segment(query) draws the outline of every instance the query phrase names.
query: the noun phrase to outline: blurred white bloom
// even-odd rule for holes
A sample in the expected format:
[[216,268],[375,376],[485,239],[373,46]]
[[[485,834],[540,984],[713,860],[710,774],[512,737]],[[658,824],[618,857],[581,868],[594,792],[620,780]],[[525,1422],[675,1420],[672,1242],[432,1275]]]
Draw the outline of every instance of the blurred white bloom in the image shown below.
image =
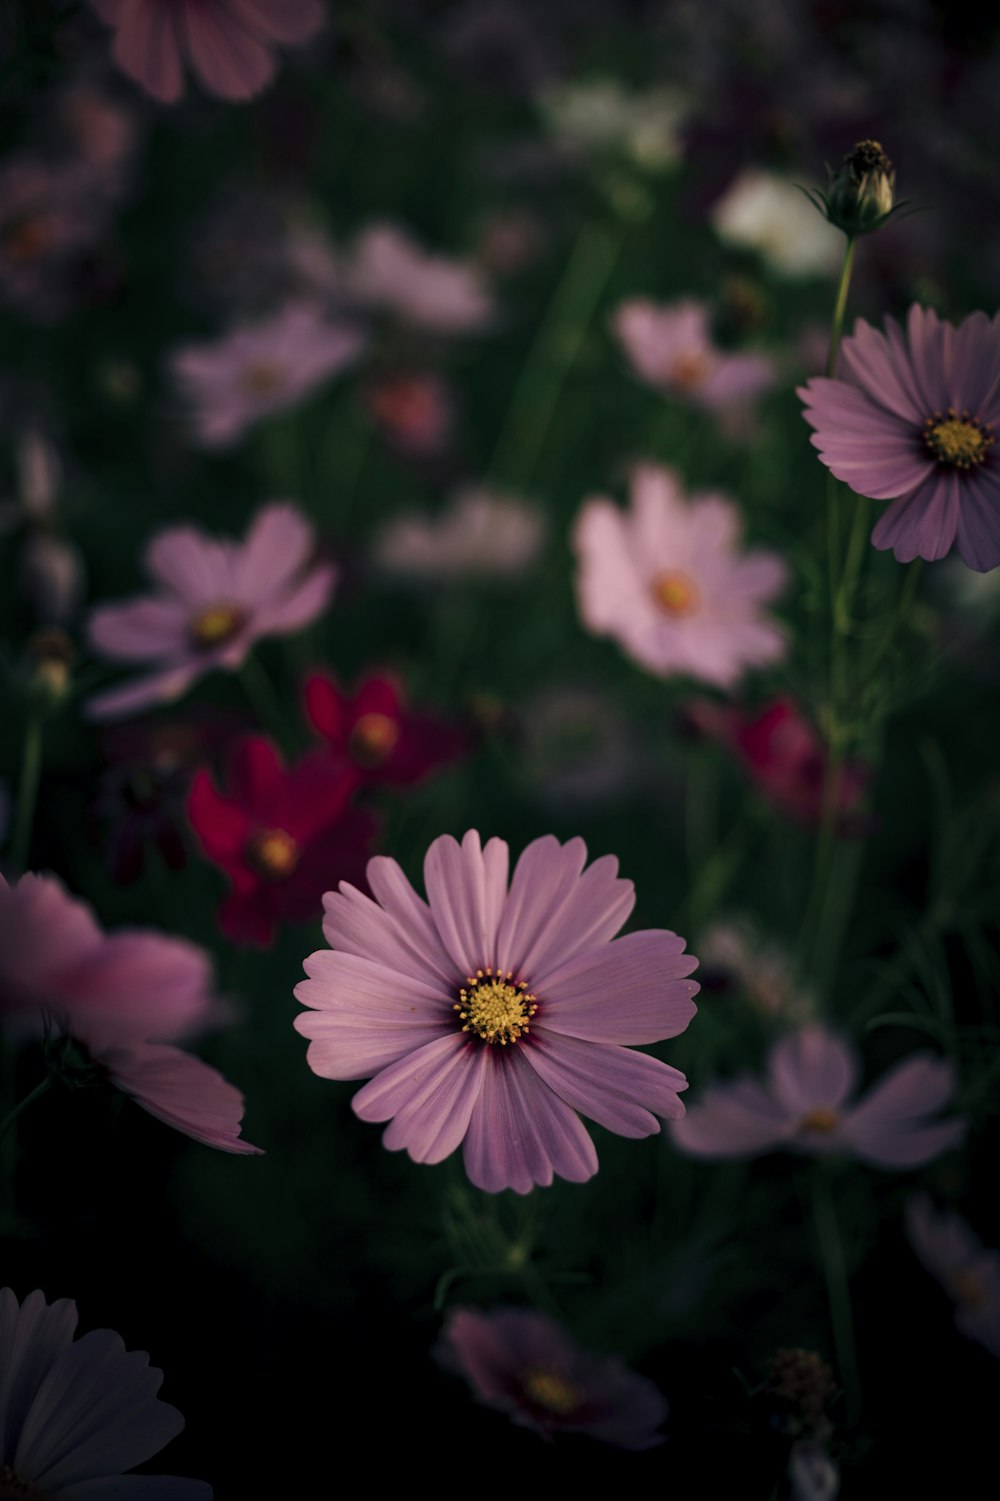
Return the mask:
[[469,489],[455,494],[445,511],[436,517],[423,513],[403,513],[387,524],[377,536],[372,552],[377,563],[388,572],[425,580],[495,577],[502,578],[520,574],[536,560],[545,540],[545,523],[542,514],[532,505],[510,496],[498,495],[483,489]]
[[17,497],[0,504],[0,534],[22,530],[23,538],[19,560],[20,587],[42,623],[66,625],[78,611],[84,593],[85,573],[83,558],[76,545],[58,532],[58,492],[62,475],[61,465],[55,448],[45,435],[31,428],[20,437],[17,449]]
[[681,128],[687,112],[686,102],[675,89],[662,87],[634,93],[626,92],[616,80],[609,78],[559,86],[542,95],[539,102],[542,113],[551,132],[569,147],[587,151],[615,151],[640,166],[655,171],[674,165],[681,157]]
[[834,1501],[840,1490],[840,1476],[839,1469],[820,1444],[812,1441],[800,1441],[793,1445],[789,1458],[787,1473],[789,1484],[789,1501]]
[[774,271],[786,277],[795,278],[832,274],[838,270],[843,256],[843,236],[819,214],[799,188],[791,181],[762,169],[748,168],[736,178],[711,210],[710,219],[718,235],[726,243],[758,252]]

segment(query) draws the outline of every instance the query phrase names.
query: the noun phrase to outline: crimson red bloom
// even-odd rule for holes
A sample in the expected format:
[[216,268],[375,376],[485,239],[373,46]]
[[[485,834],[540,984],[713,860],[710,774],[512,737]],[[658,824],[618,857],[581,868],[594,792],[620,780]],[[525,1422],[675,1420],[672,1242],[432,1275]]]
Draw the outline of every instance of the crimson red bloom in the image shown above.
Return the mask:
[[442,766],[460,759],[469,749],[470,736],[464,729],[429,711],[411,709],[405,704],[400,683],[391,675],[374,673],[363,680],[352,695],[342,690],[328,673],[317,671],[307,677],[304,690],[305,712],[312,725],[365,785],[411,785]]
[[275,746],[263,736],[248,736],[233,744],[227,760],[228,794],[221,793],[205,767],[196,772],[188,799],[188,814],[205,856],[223,869],[233,887],[218,912],[221,930],[235,943],[268,946],[277,923],[321,917],[321,895],[343,879],[361,887],[377,822],[372,812],[349,805],[359,780],[350,768],[324,756],[308,755],[286,769]]

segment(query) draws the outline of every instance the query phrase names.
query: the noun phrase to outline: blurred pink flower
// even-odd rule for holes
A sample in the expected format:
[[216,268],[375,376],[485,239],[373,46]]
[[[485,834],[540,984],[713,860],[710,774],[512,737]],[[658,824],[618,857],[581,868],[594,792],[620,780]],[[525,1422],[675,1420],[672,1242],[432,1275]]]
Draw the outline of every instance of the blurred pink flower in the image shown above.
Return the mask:
[[309,955],[295,995],[309,1009],[294,1024],[310,1040],[308,1064],[322,1078],[373,1078],[353,1099],[354,1112],[364,1121],[390,1122],[382,1139],[389,1150],[406,1149],[414,1162],[439,1163],[464,1143],[464,1164],[472,1183],[488,1192],[550,1185],[554,1175],[581,1183],[598,1171],[596,1152],[577,1111],[622,1136],[643,1137],[660,1131],[660,1119],[682,1115],[683,1074],[632,1046],[677,1036],[694,1016],[697,984],[686,978],[698,964],[675,933],[653,929],[614,939],[635,903],[632,883],[617,878],[617,859],[605,856],[585,870],[586,847],[580,838],[562,845],[552,836],[536,839],[521,854],[508,889],[509,847],[494,837],[482,848],[478,832],[468,831],[460,845],[446,834],[430,844],[424,867],[427,903],[415,893],[396,861],[382,856],[369,861],[367,874],[374,901],[345,883],[324,897],[326,949]]
[[661,678],[683,674],[724,687],[732,687],[749,668],[770,664],[784,656],[787,642],[781,627],[761,609],[781,592],[788,578],[786,566],[777,554],[766,551],[740,552],[740,514],[735,504],[718,494],[701,494],[687,500],[672,469],[644,463],[632,470],[630,511],[624,513],[608,499],[596,496],[585,502],[573,528],[573,541],[579,562],[576,588],[579,612],[586,628],[598,635],[612,635],[631,658]]
[[778,378],[774,360],[757,353],[728,353],[712,344],[706,306],[689,298],[670,304],[659,304],[646,299],[634,299],[621,304],[613,318],[613,330],[637,376],[652,387],[715,412],[745,406],[773,386]]
[[185,1422],[179,1410],[157,1398],[163,1372],[150,1366],[146,1352],[127,1352],[119,1334],[107,1329],[92,1330],[74,1341],[78,1318],[76,1303],[64,1298],[47,1305],[42,1291],[31,1292],[20,1304],[9,1286],[0,1290],[0,1494],[6,1497],[41,1498],[50,1501],[158,1496],[175,1501],[211,1501],[212,1489],[207,1483],[178,1477],[126,1475],[134,1466],[148,1460],[182,1431]]
[[954,1302],[956,1325],[965,1336],[980,1343],[994,1356],[1000,1357],[1000,1250],[986,1248],[965,1221],[957,1214],[938,1211],[926,1195],[917,1195],[906,1205],[906,1227],[911,1244],[921,1262],[940,1283]]
[[625,1450],[646,1450],[663,1442],[663,1435],[657,1431],[667,1415],[667,1403],[653,1383],[629,1370],[618,1357],[597,1355],[582,1349],[547,1315],[527,1309],[502,1308],[486,1314],[466,1307],[449,1311],[437,1353],[441,1363],[463,1374],[482,1404],[509,1415],[511,1421],[549,1439],[560,1433],[582,1434]]
[[375,560],[385,571],[418,580],[438,580],[494,578],[515,578],[534,565],[545,540],[546,524],[540,510],[524,501],[483,489],[466,489],[455,494],[440,515],[401,513],[385,525],[376,538],[373,549]]
[[98,242],[106,229],[108,202],[103,194],[96,192],[92,170],[77,163],[53,164],[38,157],[24,154],[8,157],[0,166],[0,295],[19,314],[45,323],[61,316],[74,298],[73,276],[81,260]]
[[982,573],[1000,565],[1000,457],[995,450],[995,426],[1000,420],[1000,313],[991,320],[982,311],[971,314],[958,327],[939,319],[934,311],[915,304],[909,310],[905,332],[889,317],[881,334],[860,318],[840,348],[840,379],[815,378],[799,391],[820,457],[833,474],[862,496],[893,501],[875,525],[871,538],[876,549],[892,549],[898,562],[940,559],[954,546],[965,565]]
[[189,942],[142,928],[105,935],[87,904],[70,895],[56,878],[28,874],[12,887],[0,875],[0,1020],[11,1036],[37,1035],[50,1026],[79,1043],[112,1083],[150,1113],[196,1140],[232,1153],[255,1153],[260,1150],[239,1138],[244,1097],[216,1071],[171,1043],[215,1021],[221,1006],[211,993],[212,975],[208,955]]
[[782,1038],[771,1048],[764,1085],[749,1077],[710,1084],[682,1119],[671,1123],[674,1140],[684,1152],[713,1159],[752,1156],[782,1148],[813,1155],[848,1154],[875,1166],[908,1168],[921,1165],[959,1144],[965,1132],[964,1118],[930,1119],[953,1097],[956,1077],[951,1063],[924,1053],[912,1056],[896,1066],[860,1100],[850,1103],[857,1085],[858,1063],[852,1047],[817,1023]]
[[244,542],[215,539],[191,526],[172,527],[155,536],[146,551],[146,565],[160,589],[157,594],[95,609],[89,620],[89,636],[93,648],[119,661],[154,664],[152,672],[124,687],[96,695],[86,706],[91,717],[102,719],[126,715],[144,707],[176,701],[201,676],[216,668],[238,670],[256,641],[266,636],[289,634],[313,622],[328,606],[337,577],[333,565],[311,563],[315,539],[312,527],[290,503],[274,503],[257,513]]
[[366,228],[356,242],[345,270],[345,284],[352,295],[364,304],[383,311],[416,328],[445,335],[473,334],[486,329],[494,319],[493,300],[475,264],[425,251],[406,231],[396,225],[377,223]]
[[205,90],[231,101],[247,100],[269,84],[277,68],[273,50],[276,44],[296,45],[307,41],[323,23],[323,12],[318,0],[90,0],[99,16],[116,29],[113,56],[124,72],[161,103],[175,103],[184,93],[184,63],[192,66]]
[[170,357],[171,371],[192,408],[197,437],[204,447],[221,448],[233,444],[247,429],[263,417],[295,406],[310,392],[351,365],[360,353],[365,339],[357,328],[327,321],[313,303],[293,301],[263,321],[238,327],[217,342],[179,346]]
[[377,427],[387,441],[403,453],[425,458],[442,453],[450,443],[455,428],[455,403],[449,388],[440,376],[431,371],[415,372],[393,371],[374,377],[365,390],[365,403]]

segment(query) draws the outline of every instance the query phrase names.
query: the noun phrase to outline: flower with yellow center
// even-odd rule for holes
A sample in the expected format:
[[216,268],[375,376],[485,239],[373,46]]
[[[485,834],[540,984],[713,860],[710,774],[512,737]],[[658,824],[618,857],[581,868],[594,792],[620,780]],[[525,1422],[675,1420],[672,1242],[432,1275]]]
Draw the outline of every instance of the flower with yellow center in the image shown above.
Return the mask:
[[837,1129],[841,1122],[841,1116],[834,1110],[826,1106],[818,1106],[805,1115],[800,1124],[800,1131],[810,1130],[824,1134],[828,1134]]
[[291,875],[297,867],[301,854],[299,843],[286,831],[281,829],[268,829],[255,834],[249,841],[246,852],[247,860],[261,876],[269,880],[282,880]]
[[700,595],[696,582],[688,575],[678,570],[666,570],[656,575],[650,587],[651,595],[655,604],[664,614],[676,619],[687,617],[696,613],[700,604]]
[[382,763],[391,753],[398,741],[400,732],[399,723],[386,715],[375,711],[361,716],[351,730],[350,745],[355,758],[364,766],[373,766]]
[[678,354],[672,361],[669,368],[669,378],[671,383],[686,392],[696,391],[705,384],[712,370],[712,359],[705,353],[694,351],[686,351]]
[[949,407],[945,416],[938,412],[925,420],[922,437],[926,447],[939,462],[964,470],[983,463],[989,449],[995,441],[992,429],[964,411],[959,415],[955,408]]
[[277,360],[261,358],[250,363],[242,373],[241,383],[245,391],[252,396],[267,397],[274,395],[283,388],[287,380],[287,369]]
[[460,999],[453,1007],[463,1024],[461,1031],[473,1033],[489,1044],[516,1043],[529,1029],[529,1022],[538,1009],[535,996],[527,992],[525,981],[514,982],[512,972],[493,971],[490,965],[484,971],[478,969],[475,976],[467,976],[467,985],[460,990]]
[[521,1379],[522,1390],[525,1396],[531,1403],[561,1417],[568,1417],[582,1405],[582,1393],[561,1375],[550,1368],[539,1367],[526,1370]]
[[200,650],[209,651],[228,644],[241,632],[246,622],[245,611],[233,604],[221,602],[204,608],[191,619],[188,629],[192,644]]

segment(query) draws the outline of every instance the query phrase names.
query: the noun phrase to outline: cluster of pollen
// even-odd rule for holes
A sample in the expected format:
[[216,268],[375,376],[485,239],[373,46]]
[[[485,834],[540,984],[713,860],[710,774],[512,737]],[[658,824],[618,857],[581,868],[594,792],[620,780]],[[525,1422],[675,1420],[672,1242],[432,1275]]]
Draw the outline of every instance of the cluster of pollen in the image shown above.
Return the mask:
[[712,369],[712,361],[707,354],[692,351],[678,354],[671,363],[669,373],[672,383],[685,391],[693,391],[698,389],[707,381]]
[[245,623],[245,613],[237,605],[221,602],[204,608],[191,619],[188,629],[191,640],[196,647],[207,651],[227,644],[239,634]]
[[285,385],[287,374],[285,367],[277,361],[270,359],[261,359],[248,364],[242,375],[242,385],[248,393],[255,396],[264,397],[274,394]]
[[833,1132],[840,1124],[841,1118],[839,1114],[828,1106],[818,1106],[804,1116],[800,1124],[800,1130],[809,1130],[825,1134]]
[[36,1497],[41,1501],[40,1494],[34,1487],[25,1481],[7,1464],[1,1464],[0,1469],[0,1501],[29,1501],[29,1498]]
[[968,470],[984,462],[987,453],[996,440],[992,428],[964,410],[959,414],[955,408],[949,407],[946,414],[937,411],[925,420],[922,435],[925,446],[938,461],[963,470]]
[[526,991],[526,982],[514,982],[513,972],[494,971],[489,965],[485,970],[477,970],[475,976],[467,976],[467,985],[460,990],[460,999],[453,1007],[463,1024],[462,1031],[474,1033],[487,1043],[504,1045],[517,1042],[529,1029],[529,1022],[537,1010],[536,997]]
[[667,570],[656,575],[649,587],[654,603],[664,613],[673,618],[683,618],[696,613],[700,604],[700,594],[695,581],[688,575],[679,571]]
[[525,1372],[521,1378],[522,1391],[529,1401],[551,1413],[565,1417],[576,1411],[581,1406],[581,1392],[558,1373],[548,1368],[533,1368]]
[[384,761],[395,747],[400,733],[398,723],[387,715],[375,711],[361,716],[351,730],[350,745],[356,759],[364,765],[377,765]]
[[301,851],[297,841],[283,829],[268,829],[255,834],[248,843],[246,853],[248,861],[259,874],[270,880],[281,880],[292,874],[298,863]]

